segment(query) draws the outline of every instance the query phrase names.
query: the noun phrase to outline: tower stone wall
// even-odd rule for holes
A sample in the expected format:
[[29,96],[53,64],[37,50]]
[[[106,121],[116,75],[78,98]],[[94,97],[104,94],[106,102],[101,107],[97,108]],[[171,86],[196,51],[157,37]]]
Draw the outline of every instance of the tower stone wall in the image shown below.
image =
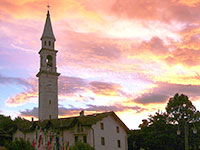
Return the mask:
[[39,103],[38,116],[39,120],[55,119],[58,118],[58,79],[59,73],[57,73],[56,60],[56,56],[57,50],[55,50],[55,42],[56,40],[54,36],[50,18],[49,10],[48,12],[43,32],[41,39],[41,44],[42,48],[39,52],[40,58],[40,69],[37,75],[36,75],[39,79]]

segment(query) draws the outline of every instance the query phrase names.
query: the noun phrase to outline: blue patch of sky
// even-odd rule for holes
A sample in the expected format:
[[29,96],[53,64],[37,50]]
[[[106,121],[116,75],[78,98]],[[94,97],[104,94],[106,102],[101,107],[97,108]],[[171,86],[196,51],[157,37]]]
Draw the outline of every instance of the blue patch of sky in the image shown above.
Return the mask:
[[[40,57],[36,58],[37,56],[36,54],[24,52],[16,49],[7,48],[9,49],[6,49],[6,52],[0,52],[0,73],[4,75],[4,76],[17,77],[25,77],[23,78],[30,77],[35,71],[35,75],[36,74],[39,67],[39,58]],[[0,48],[1,50],[1,46]]]
[[[5,85],[1,84],[0,85],[0,98],[1,102],[5,102],[8,98],[13,96],[25,90],[24,89],[22,86],[21,86],[13,84],[14,85],[8,84],[3,84]],[[0,106],[2,106],[2,103],[0,103]],[[4,103],[3,104],[4,106]]]

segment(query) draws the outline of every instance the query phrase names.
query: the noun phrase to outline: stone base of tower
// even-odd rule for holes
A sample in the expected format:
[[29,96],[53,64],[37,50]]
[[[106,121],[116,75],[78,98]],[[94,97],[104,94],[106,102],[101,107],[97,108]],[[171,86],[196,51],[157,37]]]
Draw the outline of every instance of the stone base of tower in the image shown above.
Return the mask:
[[58,117],[58,76],[53,74],[45,73],[41,73],[39,77],[39,110],[38,114],[39,116],[39,120],[57,119]]

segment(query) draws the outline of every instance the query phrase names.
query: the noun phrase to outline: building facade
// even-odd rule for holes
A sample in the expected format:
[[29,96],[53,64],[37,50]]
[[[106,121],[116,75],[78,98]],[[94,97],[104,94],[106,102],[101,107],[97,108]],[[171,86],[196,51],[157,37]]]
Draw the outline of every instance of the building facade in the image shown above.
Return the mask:
[[[85,116],[82,111],[81,116],[67,118],[47,120],[43,121],[37,121],[33,122],[31,126],[26,129],[20,129],[19,127],[13,137],[15,139],[19,138],[23,138],[23,139],[31,142],[33,146],[40,150],[52,149],[58,145],[60,150],[68,149],[66,148],[73,145],[77,142],[81,142],[86,143],[93,147],[96,150],[127,150],[127,135],[129,130],[126,126],[118,117],[114,112],[109,112],[101,113],[90,115]],[[51,137],[51,140],[48,138]],[[36,137],[37,134],[37,139]]]

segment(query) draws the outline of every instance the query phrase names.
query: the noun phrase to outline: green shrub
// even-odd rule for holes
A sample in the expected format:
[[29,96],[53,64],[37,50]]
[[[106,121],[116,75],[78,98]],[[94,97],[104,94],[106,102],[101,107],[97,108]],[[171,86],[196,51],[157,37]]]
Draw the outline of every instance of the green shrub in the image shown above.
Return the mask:
[[34,150],[34,149],[30,143],[29,141],[24,141],[21,137],[18,141],[18,138],[17,140],[6,143],[5,148],[5,150],[23,150],[21,149],[26,150]]
[[70,147],[70,150],[93,150],[95,149],[88,144],[81,142],[76,142],[75,145]]

